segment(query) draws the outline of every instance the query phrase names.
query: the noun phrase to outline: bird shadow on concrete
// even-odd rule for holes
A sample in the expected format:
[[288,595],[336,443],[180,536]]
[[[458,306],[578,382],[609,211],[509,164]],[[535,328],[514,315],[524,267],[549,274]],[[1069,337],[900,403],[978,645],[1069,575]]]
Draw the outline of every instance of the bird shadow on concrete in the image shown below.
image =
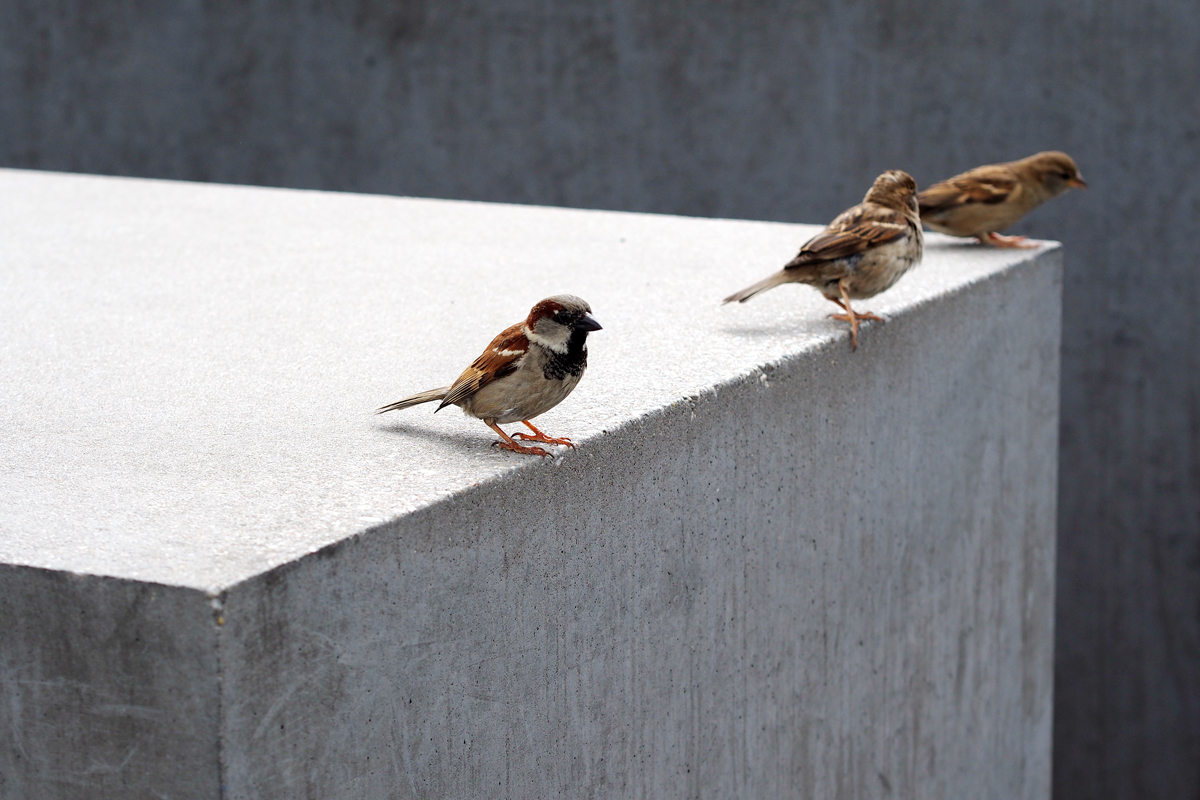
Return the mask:
[[[460,452],[477,455],[481,452],[498,452],[491,447],[491,441],[483,436],[435,430],[415,424],[400,422],[376,425],[377,430],[387,433],[437,443],[450,447]],[[498,441],[498,438],[493,436],[491,440]]]

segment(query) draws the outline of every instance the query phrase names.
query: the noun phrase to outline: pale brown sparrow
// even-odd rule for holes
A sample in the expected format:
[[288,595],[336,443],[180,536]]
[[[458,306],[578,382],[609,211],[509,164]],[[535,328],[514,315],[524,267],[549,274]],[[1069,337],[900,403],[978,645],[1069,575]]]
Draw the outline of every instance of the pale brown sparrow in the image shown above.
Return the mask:
[[1002,236],[996,232],[1010,226],[1038,205],[1065,192],[1070,188],[1088,188],[1073,159],[1065,153],[1050,150],[1013,162],[981,166],[931,186],[918,195],[921,221],[932,230],[958,237],[977,237],[980,242],[998,247],[1035,247],[1024,243],[1025,236]]
[[860,204],[843,212],[823,231],[804,244],[797,255],[781,271],[726,298],[723,302],[744,302],[758,293],[785,283],[804,283],[818,289],[828,299],[843,308],[845,313],[833,314],[833,318],[850,322],[852,350],[856,348],[859,320],[883,320],[870,312],[855,312],[850,305],[850,300],[869,298],[891,287],[908,269],[922,259],[923,236],[918,214],[916,198],[917,186],[913,178],[903,171],[893,170],[879,176]]

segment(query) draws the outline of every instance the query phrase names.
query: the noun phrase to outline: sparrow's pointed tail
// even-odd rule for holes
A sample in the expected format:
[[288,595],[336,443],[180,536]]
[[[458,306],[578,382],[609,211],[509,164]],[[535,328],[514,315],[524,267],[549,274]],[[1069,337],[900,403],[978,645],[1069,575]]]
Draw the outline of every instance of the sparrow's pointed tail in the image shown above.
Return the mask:
[[379,408],[376,413],[380,414],[391,411],[404,409],[413,406],[430,402],[443,400],[451,388],[448,386],[423,392]]
[[724,299],[722,303],[739,302],[744,302],[756,294],[782,284],[794,281],[794,276],[786,270],[782,270]]

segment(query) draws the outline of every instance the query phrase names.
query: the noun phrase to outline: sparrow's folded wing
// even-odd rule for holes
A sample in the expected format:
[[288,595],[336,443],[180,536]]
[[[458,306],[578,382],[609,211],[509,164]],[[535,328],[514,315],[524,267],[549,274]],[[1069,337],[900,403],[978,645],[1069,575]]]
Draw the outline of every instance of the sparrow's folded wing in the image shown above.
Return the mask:
[[919,193],[918,200],[921,214],[942,212],[955,207],[971,204],[999,204],[1011,198],[1020,185],[1017,179],[1010,169],[987,165],[934,185]]
[[492,341],[487,348],[454,382],[438,409],[457,403],[472,395],[493,381],[508,375],[517,370],[520,361],[527,353],[529,342],[523,332],[523,325],[519,323],[505,330]]
[[902,212],[876,205],[864,203],[849,209],[834,220],[826,229],[803,245],[797,256],[783,268],[788,269],[797,269],[816,262],[825,262],[851,257],[874,247],[902,238],[908,234],[910,227]]

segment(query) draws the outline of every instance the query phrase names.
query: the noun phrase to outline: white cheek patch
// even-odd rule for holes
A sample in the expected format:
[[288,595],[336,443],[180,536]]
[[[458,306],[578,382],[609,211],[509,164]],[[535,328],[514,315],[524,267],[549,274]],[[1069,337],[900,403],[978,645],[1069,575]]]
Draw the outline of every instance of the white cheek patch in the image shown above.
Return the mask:
[[531,331],[527,334],[527,338],[532,342],[558,353],[566,353],[568,347],[567,340],[570,334],[569,329],[563,328],[560,336],[553,338]]

